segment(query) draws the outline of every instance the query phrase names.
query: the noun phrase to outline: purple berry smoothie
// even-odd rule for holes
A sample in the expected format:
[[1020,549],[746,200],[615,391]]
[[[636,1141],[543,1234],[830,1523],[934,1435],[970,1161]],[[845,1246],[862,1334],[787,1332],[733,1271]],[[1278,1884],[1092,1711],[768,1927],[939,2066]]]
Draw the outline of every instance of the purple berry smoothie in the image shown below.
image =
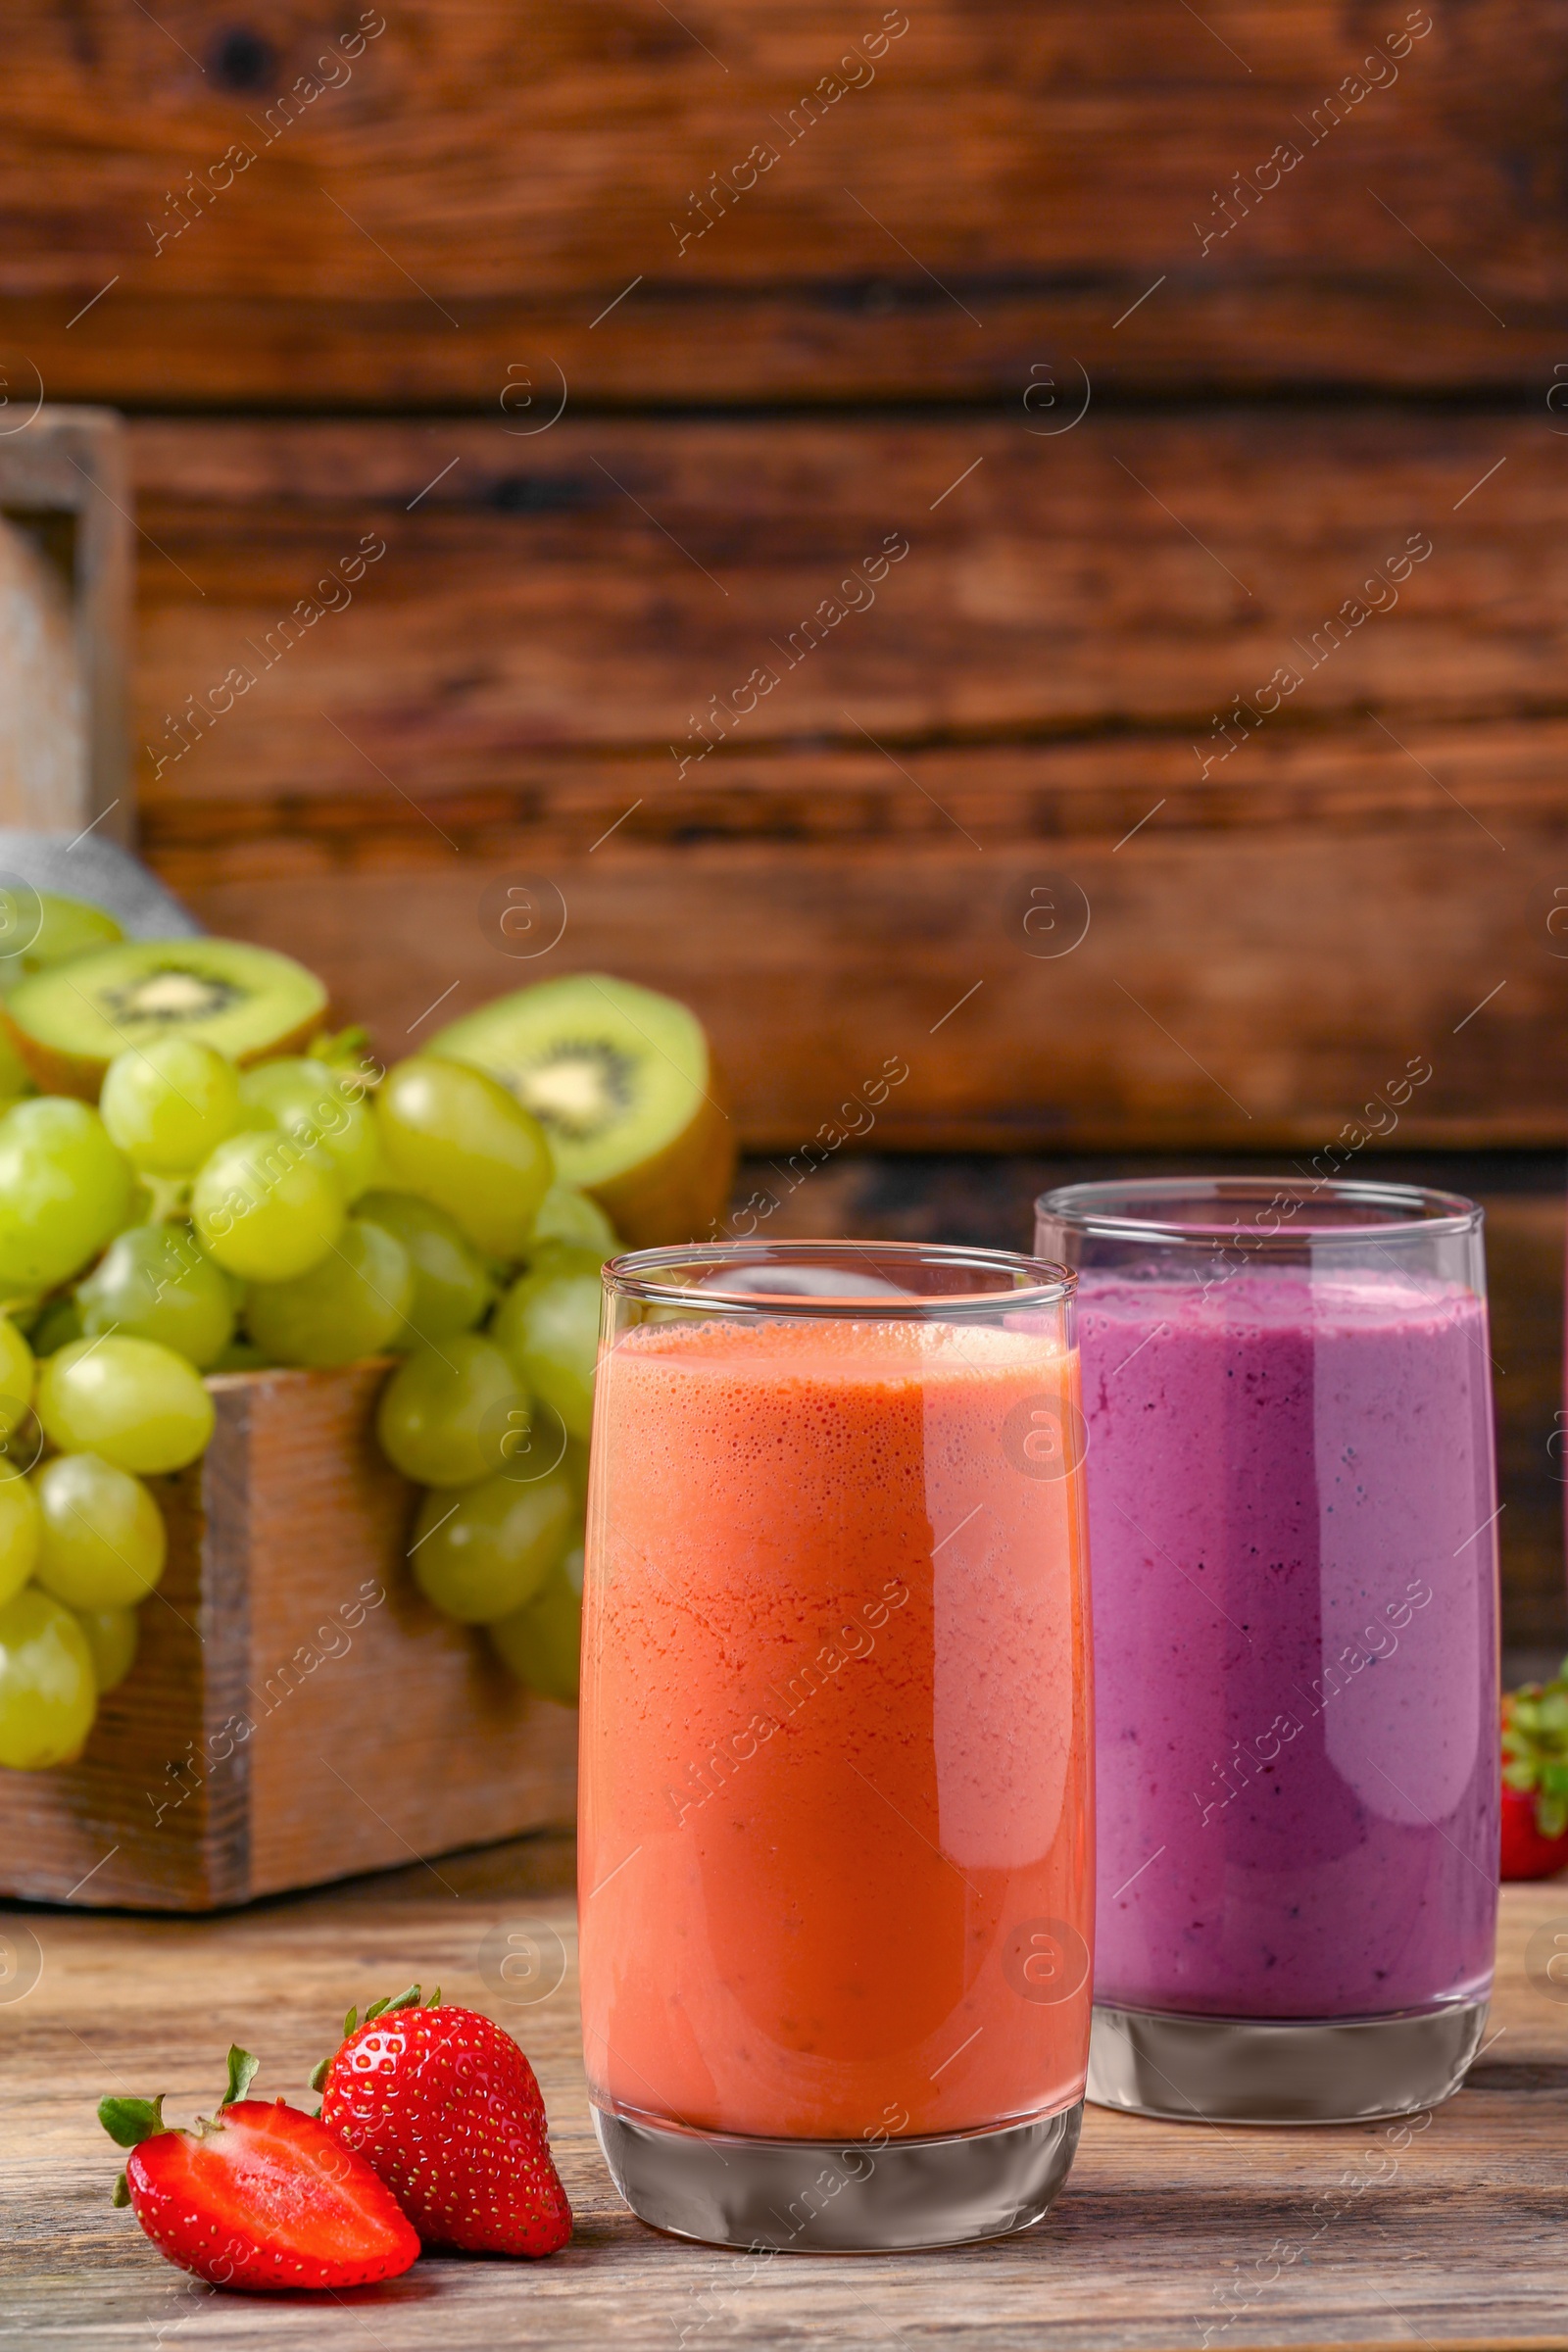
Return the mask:
[[1394,1275],[1246,1268],[1212,1284],[1085,1271],[1079,1289],[1095,1639],[1099,1844],[1096,1997],[1112,2005],[1229,2017],[1321,2019],[1387,2014],[1485,1994],[1491,1983],[1498,1845],[1494,1502],[1486,1307],[1468,1289]]

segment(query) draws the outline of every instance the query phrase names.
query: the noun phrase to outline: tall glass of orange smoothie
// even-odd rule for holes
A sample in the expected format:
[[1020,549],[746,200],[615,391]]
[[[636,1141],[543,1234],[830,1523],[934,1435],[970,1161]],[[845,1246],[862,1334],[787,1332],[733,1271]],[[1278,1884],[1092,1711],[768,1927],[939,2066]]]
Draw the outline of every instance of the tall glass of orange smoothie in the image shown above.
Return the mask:
[[1070,1273],[1002,1252],[899,1245],[748,1243],[626,1255],[608,1264],[590,1478],[582,1676],[579,1903],[584,2037],[596,2130],[618,2187],[645,2222],[685,2236],[762,2249],[879,2250],[960,2242],[1028,2227],[1045,2212],[1071,2164],[1086,2078],[1094,1885],[1083,1451]]

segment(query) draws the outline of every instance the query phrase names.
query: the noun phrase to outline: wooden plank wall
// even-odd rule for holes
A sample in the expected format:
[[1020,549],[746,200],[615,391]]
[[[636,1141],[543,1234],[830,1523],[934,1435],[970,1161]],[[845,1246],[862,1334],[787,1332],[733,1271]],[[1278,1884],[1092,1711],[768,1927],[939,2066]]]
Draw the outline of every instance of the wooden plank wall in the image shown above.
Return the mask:
[[[1568,708],[1563,660],[1568,405],[1565,0],[921,1],[847,12],[804,0],[439,0],[218,10],[207,0],[14,0],[0,111],[0,388],[132,410],[140,579],[136,716],[143,847],[210,923],[304,953],[394,1050],[427,1018],[544,973],[603,964],[682,992],[712,1025],[747,1145],[791,1150],[890,1053],[910,1064],[876,1138],[899,1149],[1317,1152],[1414,1056],[1432,1064],[1396,1137],[1399,1150],[1541,1149],[1568,1142]],[[538,956],[504,955],[489,910],[513,883],[533,893]]]
[[[534,971],[606,962],[687,992],[714,1026],[748,1141],[773,1149],[812,1131],[828,1099],[896,1050],[913,1070],[885,1133],[895,1145],[1318,1146],[1412,1054],[1434,1061],[1403,1141],[1512,1144],[1568,1138],[1559,889],[1568,888],[1561,634],[1568,385],[1561,0],[1401,6],[1008,0],[845,12],[713,0],[678,19],[655,0],[220,13],[187,0],[151,15],[90,0],[18,0],[0,115],[0,278],[6,381],[132,407],[141,579],[136,712],[144,845],[209,919],[318,957],[344,1005],[399,1037],[445,989],[455,1009]],[[569,914],[561,943],[523,969],[485,934],[486,890],[519,878]]]

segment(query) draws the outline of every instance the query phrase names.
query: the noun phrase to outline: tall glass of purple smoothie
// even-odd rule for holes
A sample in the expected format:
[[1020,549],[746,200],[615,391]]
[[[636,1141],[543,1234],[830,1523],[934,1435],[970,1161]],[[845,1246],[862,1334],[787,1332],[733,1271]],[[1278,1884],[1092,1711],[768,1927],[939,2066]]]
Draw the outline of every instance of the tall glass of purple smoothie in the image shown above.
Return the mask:
[[1078,1270],[1095,1654],[1099,1843],[1095,2014],[1088,2097],[1165,2118],[1288,2123],[1350,2121],[1417,2111],[1457,2090],[1482,2034],[1493,1971],[1498,1841],[1495,1479],[1481,1209],[1459,1197],[1375,1183],[1227,1177],[1068,1186],[1039,1201],[1036,1251]]

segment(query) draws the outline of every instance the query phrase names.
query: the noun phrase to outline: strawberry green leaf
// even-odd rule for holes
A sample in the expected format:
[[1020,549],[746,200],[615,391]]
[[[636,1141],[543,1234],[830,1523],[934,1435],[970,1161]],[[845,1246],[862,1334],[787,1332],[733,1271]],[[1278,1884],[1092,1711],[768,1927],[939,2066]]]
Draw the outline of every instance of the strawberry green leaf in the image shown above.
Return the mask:
[[112,2205],[116,2208],[123,2208],[129,2204],[129,2191],[125,2173],[122,2171],[116,2178],[112,2193]]
[[245,2098],[260,2067],[260,2060],[237,2045],[230,2045],[227,2059],[227,2086],[222,2104],[227,2106]]
[[1534,1817],[1538,1833],[1548,1839],[1562,1836],[1568,1828],[1568,1663],[1549,1685],[1531,1684],[1503,1695],[1501,1744],[1503,1786],[1521,1793],[1535,1792]]
[[391,2005],[389,1998],[383,1997],[369,2004],[365,2013],[365,2023],[368,2024],[381,2015]]
[[164,2093],[151,2100],[106,2096],[100,2101],[97,2112],[101,2125],[118,2145],[129,2148],[167,2129],[162,2116]]
[[389,2012],[420,2005],[420,1986],[416,1983],[389,2002],[387,2006]]
[[319,2091],[323,2088],[332,2061],[330,2057],[322,2057],[312,2071],[308,2079],[309,2085],[313,2090]]
[[343,2035],[345,2039],[354,2032],[358,2022],[358,2009],[356,2005],[350,2007],[345,2015],[343,2025]]

